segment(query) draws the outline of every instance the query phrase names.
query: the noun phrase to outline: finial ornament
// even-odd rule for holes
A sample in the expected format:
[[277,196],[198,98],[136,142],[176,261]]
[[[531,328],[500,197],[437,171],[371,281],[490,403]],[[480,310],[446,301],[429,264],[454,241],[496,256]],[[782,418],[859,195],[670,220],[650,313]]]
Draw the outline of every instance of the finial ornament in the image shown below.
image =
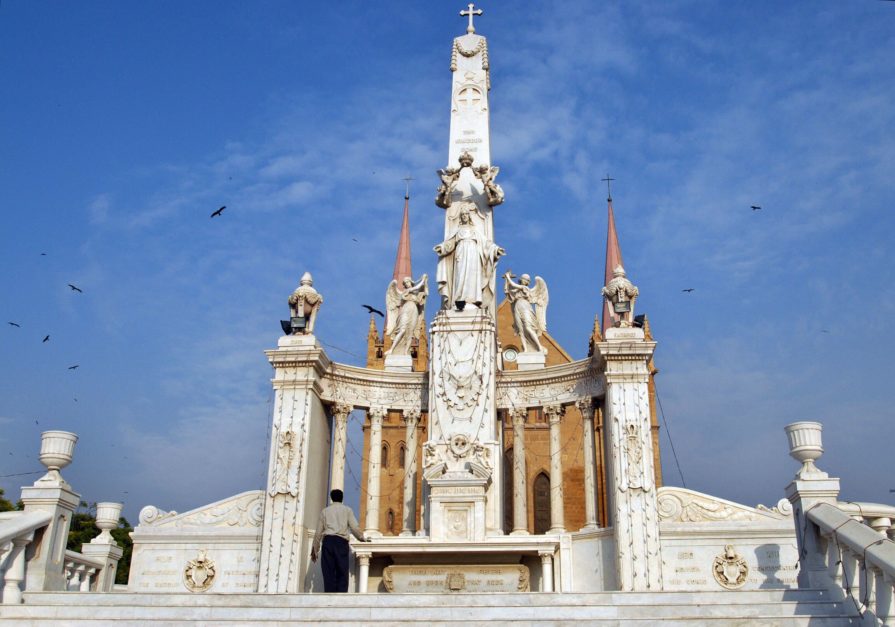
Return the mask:
[[288,301],[291,317],[290,326],[292,335],[307,334],[313,334],[315,324],[318,311],[324,299],[313,286],[313,278],[309,272],[305,272],[301,278],[299,287],[290,295]]
[[469,20],[467,29],[467,33],[472,34],[476,32],[474,27],[473,20],[474,15],[483,15],[483,9],[474,9],[474,3],[468,3],[468,10],[461,10],[460,13],[461,16],[468,16]]
[[602,293],[611,304],[611,310],[613,314],[614,326],[619,327],[631,327],[634,315],[634,303],[639,295],[639,291],[626,276],[624,268],[619,264],[614,270],[613,279],[602,289]]
[[611,194],[611,186],[610,188],[611,181],[614,181],[615,179],[610,177],[608,173],[607,172],[606,178],[600,180],[607,183],[607,195],[608,193],[607,202],[611,202],[612,199]]

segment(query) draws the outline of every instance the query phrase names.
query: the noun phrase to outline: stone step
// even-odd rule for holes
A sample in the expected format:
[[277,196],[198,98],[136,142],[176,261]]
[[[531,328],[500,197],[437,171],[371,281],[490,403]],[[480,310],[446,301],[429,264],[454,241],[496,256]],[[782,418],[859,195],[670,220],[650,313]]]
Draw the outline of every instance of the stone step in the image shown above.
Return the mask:
[[665,623],[684,625],[710,624],[739,625],[806,625],[817,626],[858,624],[851,607],[829,599],[826,592],[817,590],[755,591],[704,593],[666,592],[662,593],[480,594],[448,595],[412,594],[328,595],[322,594],[280,595],[240,594],[54,593],[26,593],[24,606],[0,606],[0,620],[22,625],[48,627],[63,624],[151,624],[155,627],[179,624],[204,625],[237,624],[241,625],[302,624],[353,625],[416,624],[428,626],[507,622],[522,624],[582,624],[638,626]]

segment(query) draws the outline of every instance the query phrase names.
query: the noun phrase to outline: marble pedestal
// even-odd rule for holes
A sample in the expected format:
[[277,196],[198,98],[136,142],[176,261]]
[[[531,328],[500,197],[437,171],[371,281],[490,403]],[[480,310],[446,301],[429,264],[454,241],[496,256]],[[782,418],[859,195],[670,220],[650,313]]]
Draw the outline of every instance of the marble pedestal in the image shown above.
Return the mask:
[[546,359],[546,354],[542,352],[524,352],[518,354],[516,362],[519,370],[529,370],[542,369],[545,367]]
[[484,541],[486,533],[485,498],[489,479],[477,477],[469,473],[464,476],[458,475],[428,480],[429,492],[429,531],[432,541],[438,542],[442,541],[469,542]]
[[393,372],[412,372],[412,367],[413,359],[411,355],[386,355],[384,363],[386,371]]

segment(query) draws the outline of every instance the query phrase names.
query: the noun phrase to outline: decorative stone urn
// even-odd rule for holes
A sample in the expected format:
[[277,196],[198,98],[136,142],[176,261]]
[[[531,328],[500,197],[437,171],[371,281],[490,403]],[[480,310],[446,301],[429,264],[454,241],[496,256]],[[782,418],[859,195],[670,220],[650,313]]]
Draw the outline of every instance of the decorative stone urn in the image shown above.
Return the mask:
[[123,503],[107,502],[101,502],[96,504],[96,525],[101,531],[100,535],[92,540],[91,543],[100,544],[117,544],[111,535],[110,531],[118,527],[119,518],[123,507]]
[[804,421],[786,425],[785,430],[789,439],[791,456],[803,465],[796,475],[797,479],[827,478],[827,474],[818,469],[813,463],[823,455],[822,438],[822,424],[818,422]]
[[42,433],[41,448],[39,457],[40,461],[49,471],[40,481],[64,482],[59,471],[71,463],[75,444],[79,437],[74,433],[63,431],[46,431]]

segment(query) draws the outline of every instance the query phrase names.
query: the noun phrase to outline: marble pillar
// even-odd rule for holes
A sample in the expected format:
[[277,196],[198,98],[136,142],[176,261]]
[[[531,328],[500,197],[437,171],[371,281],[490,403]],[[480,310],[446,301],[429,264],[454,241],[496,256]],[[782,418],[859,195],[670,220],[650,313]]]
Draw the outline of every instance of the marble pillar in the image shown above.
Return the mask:
[[401,536],[413,536],[416,530],[416,496],[418,427],[420,418],[420,409],[415,409],[405,410],[403,415],[406,427],[405,438],[405,464],[403,508],[403,520]]
[[528,412],[527,408],[513,408],[511,414],[513,429],[513,526],[511,535],[528,535],[527,520],[527,501],[526,466],[524,436],[524,427]]
[[560,428],[563,406],[558,404],[544,406],[543,410],[548,418],[550,433],[549,439],[550,445],[550,493],[551,527],[548,533],[561,533],[565,531],[564,524],[564,502],[562,482],[562,456],[560,436]]
[[311,539],[327,497],[327,472],[331,447],[330,423],[316,389],[330,362],[312,335],[291,335],[280,338],[277,349],[265,352],[275,370],[273,384],[275,395],[270,446],[267,497],[264,502],[258,588],[258,592],[284,594],[305,591]]
[[370,552],[356,551],[355,555],[357,562],[358,573],[357,584],[357,593],[368,593],[369,569],[370,562],[372,555]]
[[543,592],[554,592],[554,579],[553,554],[549,551],[539,551],[539,555],[542,563],[541,590]]
[[607,444],[607,485],[616,543],[617,579],[621,591],[660,591],[663,587],[658,508],[655,480],[653,446],[651,430],[648,386],[649,374],[648,363],[655,347],[655,342],[645,340],[643,330],[638,328],[609,328],[606,333],[606,340],[598,344],[599,357],[603,362],[606,385],[605,411],[604,415]]
[[596,500],[596,460],[594,438],[594,411],[595,407],[591,398],[577,400],[576,405],[582,416],[583,436],[585,516],[585,522],[584,529],[597,529]]
[[370,447],[369,451],[367,493],[366,503],[365,526],[364,532],[367,537],[379,537],[383,534],[379,529],[379,519],[381,491],[381,483],[380,479],[382,447],[382,423],[387,413],[387,409],[383,407],[371,407],[368,413],[370,418]]
[[347,424],[349,415],[353,408],[350,404],[336,403],[331,408],[333,419],[333,443],[330,479],[330,490],[338,489],[344,492],[347,445]]

